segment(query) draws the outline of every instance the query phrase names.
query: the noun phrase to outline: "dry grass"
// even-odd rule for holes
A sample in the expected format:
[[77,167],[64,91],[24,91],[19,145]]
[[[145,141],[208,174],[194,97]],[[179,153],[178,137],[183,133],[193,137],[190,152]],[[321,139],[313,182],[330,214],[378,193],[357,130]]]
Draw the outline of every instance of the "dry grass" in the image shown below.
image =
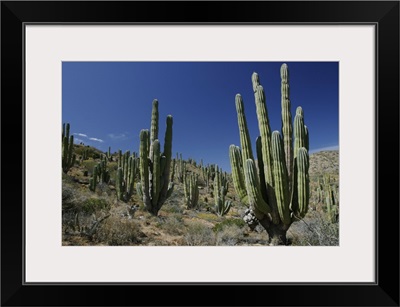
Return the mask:
[[184,243],[189,246],[211,246],[215,245],[216,241],[214,232],[210,228],[206,226],[202,223],[197,221],[194,221],[189,224],[184,235]]
[[216,233],[216,245],[219,246],[234,246],[239,244],[244,238],[244,230],[237,225],[230,225],[225,227],[220,231]]
[[112,246],[123,246],[136,245],[142,241],[143,235],[138,224],[135,220],[122,220],[116,217],[110,217],[103,222],[100,226],[93,238],[93,242],[94,241],[101,244]]
[[292,241],[292,245],[299,246],[339,246],[339,223],[330,223],[327,215],[321,212],[313,211],[309,212],[305,219],[297,222],[292,225],[288,232],[288,237],[290,236]]

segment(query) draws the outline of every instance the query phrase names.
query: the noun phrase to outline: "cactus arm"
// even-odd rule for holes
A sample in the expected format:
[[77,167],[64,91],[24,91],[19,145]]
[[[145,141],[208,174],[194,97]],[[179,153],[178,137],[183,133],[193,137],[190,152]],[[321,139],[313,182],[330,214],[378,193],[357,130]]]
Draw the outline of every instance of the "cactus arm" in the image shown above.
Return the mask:
[[284,151],[281,137],[279,131],[274,131],[272,134],[272,144],[273,166],[273,170],[275,181],[275,192],[277,203],[278,210],[280,218],[283,223],[287,225],[291,223],[291,220],[289,206],[290,201],[289,192],[289,182],[288,182],[286,166]]
[[240,152],[240,148],[239,147],[234,145],[230,145],[229,151],[231,168],[233,184],[236,192],[242,202],[247,195],[244,179],[244,177],[242,163]]
[[244,106],[242,98],[240,94],[237,94],[235,98],[236,108],[237,112],[239,129],[240,137],[240,144],[241,142],[243,165],[244,165],[246,160],[249,159],[254,159],[253,156],[250,140],[249,134],[247,126],[247,123],[244,111]]
[[261,138],[259,135],[256,140],[256,150],[258,167],[259,175],[260,189],[261,193],[265,198],[266,196],[265,201],[268,201],[268,197],[267,188],[265,184],[265,176],[263,159],[262,154],[262,143]]
[[258,178],[256,172],[256,168],[253,160],[247,159],[244,168],[245,175],[246,189],[248,194],[248,198],[249,204],[255,213],[258,219],[262,219],[263,215],[271,212],[271,209],[265,201],[261,195],[259,181],[258,183]]
[[270,149],[271,147],[271,131],[269,122],[268,113],[266,106],[265,99],[265,95],[263,87],[259,83],[259,77],[255,78],[254,76],[257,73],[253,73],[253,78],[252,76],[256,108],[260,134],[261,138],[262,156],[264,167],[264,172],[266,180],[266,185],[274,186],[272,170],[272,162]]
[[296,159],[298,150],[302,147],[306,147],[306,134],[304,126],[303,111],[301,107],[297,107],[294,122],[294,159],[295,157]]
[[159,207],[160,208],[167,198],[169,186],[169,182],[171,165],[172,151],[173,121],[173,117],[170,115],[168,115],[166,121],[166,129],[165,133],[164,142],[163,156],[165,156],[165,163],[164,172],[160,175],[164,178],[162,179],[163,184],[160,188]]
[[149,136],[149,131],[144,129],[140,131],[140,171],[141,183],[143,198],[144,205],[146,206],[147,210],[151,210],[151,202],[149,192],[149,176],[148,153],[148,147],[149,149],[148,143],[149,139],[148,134]]
[[153,163],[152,190],[152,205],[153,207],[157,207],[158,203],[158,199],[160,194],[161,166],[160,148],[160,144],[158,140],[159,139],[155,139],[151,146],[152,148],[151,152],[153,153],[153,157],[152,159]]
[[156,99],[154,99],[152,103],[152,108],[151,123],[149,139],[149,144],[148,144],[150,148],[149,151],[149,157],[153,157],[153,155],[151,145],[157,138],[158,140],[158,128],[159,130],[158,123],[159,116],[158,107],[158,100]]
[[305,143],[304,147],[305,147],[308,152],[309,150],[309,133],[308,129],[306,125],[304,125],[305,133]]
[[309,168],[308,151],[303,147],[298,150],[297,161],[297,182],[298,198],[299,216],[304,217],[307,212],[308,208],[309,196],[310,192],[309,191],[309,177],[308,172]]
[[281,75],[281,97],[282,119],[282,133],[284,146],[286,165],[288,173],[288,179],[291,183],[291,178],[293,171],[294,166],[293,159],[293,152],[292,125],[291,110],[289,83],[289,75],[288,68],[287,64],[283,64],[280,71]]

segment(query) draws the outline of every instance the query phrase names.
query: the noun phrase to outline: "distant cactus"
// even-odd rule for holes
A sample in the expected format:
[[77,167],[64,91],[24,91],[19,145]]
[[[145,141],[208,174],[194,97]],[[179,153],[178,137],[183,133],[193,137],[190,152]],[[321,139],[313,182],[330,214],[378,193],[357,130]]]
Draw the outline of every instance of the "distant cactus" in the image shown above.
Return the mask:
[[96,187],[98,182],[99,182],[99,168],[97,164],[95,167],[94,165],[92,177],[89,180],[89,189],[94,192],[96,191]]
[[207,192],[211,193],[213,192],[209,189],[212,188],[212,182],[213,182],[215,177],[215,173],[216,165],[214,164],[209,165],[209,163],[206,167],[202,167],[202,173],[203,179],[207,188]]
[[111,147],[109,147],[107,152],[106,153],[106,157],[109,162],[113,161],[112,160],[111,149]]
[[171,115],[167,115],[163,153],[160,149],[160,143],[158,139],[158,100],[153,100],[151,126],[150,132],[146,129],[142,129],[140,133],[140,183],[138,188],[141,189],[142,199],[147,211],[156,216],[166,200],[172,193],[174,185],[170,180],[170,176],[172,149],[172,131],[173,119]]
[[184,160],[182,158],[182,154],[179,155],[179,157],[177,152],[177,158],[176,169],[177,177],[179,182],[183,183],[184,175],[184,174],[186,170],[186,164]]
[[110,180],[110,174],[108,169],[107,168],[107,164],[108,160],[106,155],[103,155],[99,164],[98,165],[98,173],[100,182],[102,182],[108,184]]
[[117,169],[116,180],[116,186],[117,196],[118,200],[125,201],[123,202],[128,202],[133,194],[134,188],[134,183],[138,173],[137,162],[137,158],[135,158],[135,154],[130,155],[128,150],[121,158],[122,160],[120,165]]
[[339,204],[336,186],[331,180],[331,178],[328,174],[324,174],[323,179],[323,185],[321,185],[321,202],[326,204],[326,210],[329,221],[329,222],[333,223],[338,222],[338,218]]
[[228,213],[232,205],[232,201],[228,200],[224,200],[227,193],[227,188],[222,183],[222,174],[217,166],[216,169],[214,181],[214,191],[215,207],[216,213],[220,216],[222,216]]
[[94,192],[95,192],[97,184],[100,183],[104,183],[108,184],[110,180],[110,176],[109,171],[107,168],[107,160],[106,155],[101,156],[101,160],[98,164],[94,166],[92,176],[89,180],[89,189]]
[[64,173],[67,173],[74,164],[76,159],[76,155],[73,153],[74,147],[74,139],[73,135],[70,135],[70,125],[69,123],[63,124],[62,135],[62,169]]
[[81,155],[82,160],[87,160],[88,158],[88,150],[86,149],[85,148],[82,152],[82,157]]
[[234,186],[237,194],[242,202],[249,205],[252,213],[266,230],[269,235],[271,244],[287,244],[286,234],[292,222],[305,216],[308,210],[309,192],[309,177],[308,173],[309,165],[308,149],[309,143],[308,130],[304,123],[304,117],[302,107],[297,107],[293,130],[292,128],[289,93],[289,79],[288,66],[284,63],[281,67],[281,96],[282,118],[282,137],[279,131],[271,131],[265,99],[265,94],[257,73],[253,73],[252,78],[253,88],[260,134],[256,141],[257,161],[253,156],[250,139],[245,116],[243,100],[240,94],[236,94],[236,106],[240,136],[241,149],[235,145],[231,145],[229,151]]
[[199,192],[198,183],[198,175],[192,173],[188,176],[185,172],[184,177],[184,195],[187,209],[193,209],[198,207]]

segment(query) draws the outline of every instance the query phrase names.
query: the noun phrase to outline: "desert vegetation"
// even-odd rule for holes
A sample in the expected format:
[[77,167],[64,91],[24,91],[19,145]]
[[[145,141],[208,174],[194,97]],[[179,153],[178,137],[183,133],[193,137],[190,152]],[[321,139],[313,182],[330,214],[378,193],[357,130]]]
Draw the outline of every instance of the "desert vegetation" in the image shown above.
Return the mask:
[[69,123],[64,123],[62,129],[62,245],[82,245],[195,246],[289,245],[310,246],[339,245],[339,182],[338,151],[329,151],[310,154],[308,131],[305,121],[305,112],[298,106],[293,121],[289,93],[289,73],[287,64],[281,66],[281,131],[271,130],[264,90],[257,72],[252,75],[253,90],[260,134],[256,142],[256,153],[254,157],[246,121],[245,104],[241,95],[237,94],[235,100],[241,147],[232,144],[227,150],[232,172],[222,169],[216,164],[206,164],[189,157],[184,159],[184,153],[173,153],[173,116],[167,114],[165,134],[161,143],[159,136],[159,100],[153,99],[149,128],[144,127],[138,133],[140,145],[138,153],[118,150],[113,152],[110,147],[106,153],[85,144],[75,144]]

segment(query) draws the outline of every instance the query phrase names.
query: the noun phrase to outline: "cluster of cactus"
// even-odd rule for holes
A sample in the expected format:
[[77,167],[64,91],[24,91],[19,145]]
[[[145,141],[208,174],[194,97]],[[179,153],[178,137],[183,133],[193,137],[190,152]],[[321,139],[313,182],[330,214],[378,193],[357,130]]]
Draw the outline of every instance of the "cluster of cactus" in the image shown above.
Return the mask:
[[235,99],[240,137],[241,149],[237,146],[231,144],[229,151],[234,187],[242,202],[247,203],[255,216],[268,233],[271,244],[286,244],[286,234],[292,222],[304,217],[308,210],[309,192],[309,158],[308,154],[309,146],[309,139],[308,130],[304,123],[304,115],[301,107],[297,108],[293,129],[291,117],[291,105],[289,97],[289,79],[288,66],[284,64],[280,68],[281,80],[282,134],[278,131],[271,132],[265,98],[265,94],[257,73],[253,73],[252,82],[260,135],[256,140],[257,161],[254,159],[241,95],[237,94]]
[[170,174],[172,150],[172,131],[173,119],[171,115],[168,115],[166,121],[166,127],[163,152],[161,152],[160,146],[160,142],[158,138],[158,100],[154,99],[152,105],[152,112],[150,133],[148,129],[142,129],[140,132],[140,152],[139,156],[140,174],[140,183],[137,184],[137,188],[142,196],[143,202],[147,211],[154,215],[157,215],[161,207],[167,199],[172,193],[174,186],[173,182],[170,182]]
[[70,125],[69,123],[63,124],[62,135],[62,169],[64,173],[67,173],[74,164],[76,159],[76,156],[73,151],[74,143],[74,139],[73,135],[70,135]]
[[189,175],[185,173],[184,176],[184,193],[185,201],[187,209],[192,209],[197,208],[198,204],[199,194],[198,179],[198,175],[193,173]]
[[330,222],[333,223],[338,222],[339,199],[338,195],[338,191],[336,186],[331,180],[329,174],[323,174],[323,184],[318,177],[318,185],[317,190],[318,202],[324,203],[326,206],[327,215]]
[[214,190],[215,210],[217,214],[217,215],[222,216],[228,213],[232,205],[232,201],[228,200],[225,200],[225,196],[226,196],[228,191],[228,187],[226,177],[224,180],[224,177],[222,173],[217,166],[216,168],[214,182]]
[[207,188],[207,191],[210,192],[211,183],[214,181],[216,172],[216,165],[214,164],[209,165],[208,163],[208,165],[204,167],[203,165],[202,169],[202,173],[203,179]]
[[128,202],[133,194],[135,178],[137,177],[138,173],[139,159],[136,153],[130,154],[130,151],[126,151],[122,156],[122,152],[119,149],[118,162],[118,166],[116,175],[115,188],[116,186],[117,196],[118,200],[125,201],[123,202]]
[[108,169],[107,168],[107,156],[103,155],[100,162],[96,165],[94,166],[93,171],[92,177],[89,180],[89,188],[91,191],[95,191],[98,183],[104,183],[108,184],[110,180],[110,174]]

